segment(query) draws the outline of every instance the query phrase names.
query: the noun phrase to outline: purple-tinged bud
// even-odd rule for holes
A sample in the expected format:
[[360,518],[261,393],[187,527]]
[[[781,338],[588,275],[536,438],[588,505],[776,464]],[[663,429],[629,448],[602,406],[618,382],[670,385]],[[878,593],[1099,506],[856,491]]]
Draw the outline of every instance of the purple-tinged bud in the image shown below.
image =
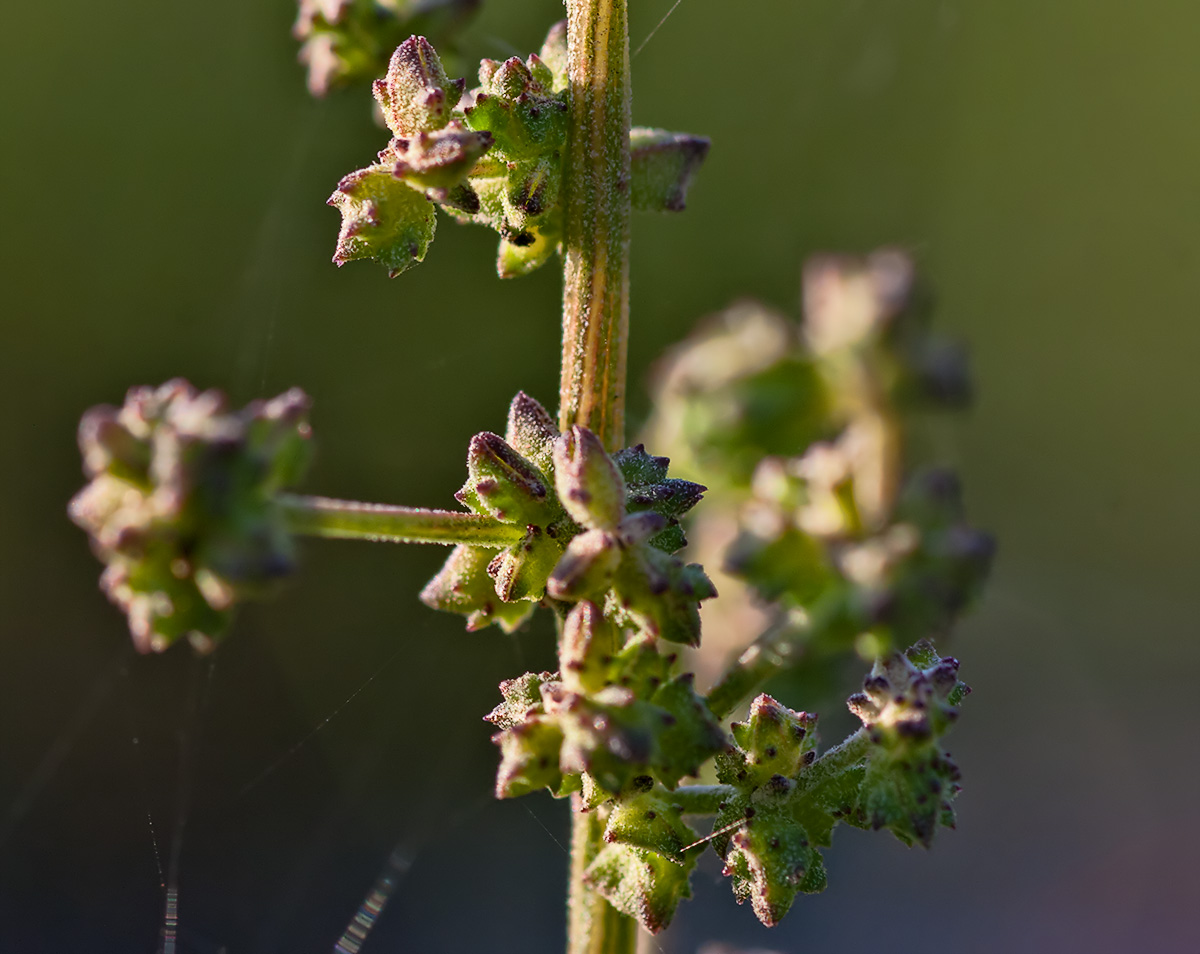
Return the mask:
[[582,426],[576,425],[557,440],[553,452],[556,486],[563,506],[574,520],[590,529],[610,531],[615,530],[625,514],[625,485],[620,472],[594,433]]
[[398,137],[412,136],[420,132],[440,129],[446,125],[464,87],[463,80],[450,81],[433,46],[424,37],[412,36],[397,47],[391,58],[385,78],[374,82],[373,91],[389,128]]

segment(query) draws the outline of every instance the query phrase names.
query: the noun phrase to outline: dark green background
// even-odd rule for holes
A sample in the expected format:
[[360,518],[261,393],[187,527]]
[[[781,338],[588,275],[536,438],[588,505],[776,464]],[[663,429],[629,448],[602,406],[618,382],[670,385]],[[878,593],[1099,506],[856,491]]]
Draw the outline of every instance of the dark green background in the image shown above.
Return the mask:
[[[493,235],[443,222],[425,265],[392,283],[375,267],[329,265],[338,216],[322,204],[335,182],[383,145],[362,92],[310,102],[294,54],[287,1],[10,3],[0,35],[4,204],[0,269],[0,949],[27,952],[152,951],[163,905],[149,818],[165,865],[185,792],[178,875],[182,952],[329,951],[396,844],[406,872],[365,951],[555,951],[562,933],[564,807],[545,798],[494,804],[488,797],[494,754],[483,722],[499,679],[551,664],[549,632],[467,634],[414,599],[443,554],[430,549],[310,544],[302,578],[281,601],[248,610],[211,667],[182,649],[152,659],[132,656],[121,620],[96,590],[97,566],[63,508],[81,481],[72,430],[83,408],[180,374],[244,400],[299,384],[314,396],[319,455],[309,490],[383,501],[445,506],[461,480],[467,437],[502,424],[507,399],[520,387],[551,403],[556,392],[558,279],[553,268],[516,283],[493,278]],[[737,4],[686,0],[634,62],[634,121],[709,134],[715,145],[685,214],[634,223],[632,380],[697,318],[744,294],[793,309],[804,255],[895,242],[912,249],[939,296],[939,325],[970,341],[980,397],[974,411],[939,435],[938,452],[963,470],[973,518],[998,533],[1002,551],[986,601],[953,646],[975,691],[951,745],[967,776],[958,825],[927,854],[878,835],[839,831],[826,894],[802,900],[773,933],[735,905],[709,859],[661,952],[689,954],[710,938],[787,951],[1196,951],[1200,949],[1197,736],[1200,345],[1200,7],[1175,0],[778,0]],[[551,0],[490,0],[464,45],[470,56],[531,51],[561,8]],[[668,9],[669,0],[631,0],[635,46]],[[631,410],[645,414],[646,393],[635,386]]]

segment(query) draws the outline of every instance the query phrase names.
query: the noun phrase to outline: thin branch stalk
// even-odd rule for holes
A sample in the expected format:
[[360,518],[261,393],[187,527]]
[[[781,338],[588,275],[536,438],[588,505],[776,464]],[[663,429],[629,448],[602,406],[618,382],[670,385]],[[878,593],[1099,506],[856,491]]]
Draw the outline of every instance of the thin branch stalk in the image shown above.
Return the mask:
[[773,622],[738,658],[722,676],[710,692],[706,701],[711,711],[719,718],[724,718],[748,696],[772,677],[788,668],[796,665],[813,639],[830,626],[843,609],[843,598],[840,588],[835,588],[813,604],[799,620],[789,614]]
[[346,501],[320,497],[283,494],[277,499],[289,528],[294,533],[318,537],[404,543],[467,544],[484,547],[506,547],[524,538],[524,528],[501,522],[491,517],[464,512],[432,510]]

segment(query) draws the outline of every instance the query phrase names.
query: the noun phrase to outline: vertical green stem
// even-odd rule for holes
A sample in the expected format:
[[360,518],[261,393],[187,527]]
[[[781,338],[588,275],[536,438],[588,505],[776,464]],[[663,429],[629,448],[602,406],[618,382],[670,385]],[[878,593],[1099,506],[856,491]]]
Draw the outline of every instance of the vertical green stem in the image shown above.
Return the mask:
[[[623,446],[628,327],[629,282],[630,158],[630,79],[626,0],[568,0],[568,67],[571,104],[571,122],[564,188],[564,242],[563,336],[559,423],[563,430],[578,423],[591,429],[611,451]],[[583,873],[603,844],[600,811],[582,813],[574,799],[569,908],[569,954],[635,954],[636,922],[616,911],[584,882]]]
[[560,392],[560,428],[581,424],[593,430],[611,451],[623,445],[628,326],[630,182],[630,79],[626,0],[567,0],[571,129],[564,187],[564,241],[563,344]]
[[634,954],[637,941],[637,926],[635,920],[618,912],[585,884],[582,874],[603,844],[602,836],[605,825],[605,812],[600,808],[587,813],[580,810],[578,794],[572,797],[571,881],[568,902],[568,954]]

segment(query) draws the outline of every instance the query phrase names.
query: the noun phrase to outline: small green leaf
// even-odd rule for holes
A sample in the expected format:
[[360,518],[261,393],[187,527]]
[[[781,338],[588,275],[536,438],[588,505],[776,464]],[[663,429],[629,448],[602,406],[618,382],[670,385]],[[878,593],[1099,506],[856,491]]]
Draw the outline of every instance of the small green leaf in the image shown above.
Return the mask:
[[689,876],[696,857],[688,855],[684,864],[678,864],[655,852],[619,844],[608,844],[600,851],[585,872],[585,880],[617,910],[638,920],[642,927],[653,935],[668,926],[680,901],[691,896]]
[[631,200],[634,211],[677,212],[685,208],[687,190],[694,175],[708,153],[710,141],[706,138],[648,128],[633,128],[630,132],[631,160]]
[[340,266],[352,260],[368,259],[380,262],[393,278],[423,260],[433,238],[436,224],[434,207],[426,197],[395,177],[388,167],[372,166],[344,177],[326,203],[342,212],[342,224],[333,261]]
[[654,752],[652,759],[654,774],[667,787],[674,788],[682,777],[698,775],[703,765],[710,757],[728,748],[728,742],[723,731],[703,701],[694,691],[694,673],[684,673],[663,684],[651,698],[651,704],[657,708],[659,724],[654,736]]

